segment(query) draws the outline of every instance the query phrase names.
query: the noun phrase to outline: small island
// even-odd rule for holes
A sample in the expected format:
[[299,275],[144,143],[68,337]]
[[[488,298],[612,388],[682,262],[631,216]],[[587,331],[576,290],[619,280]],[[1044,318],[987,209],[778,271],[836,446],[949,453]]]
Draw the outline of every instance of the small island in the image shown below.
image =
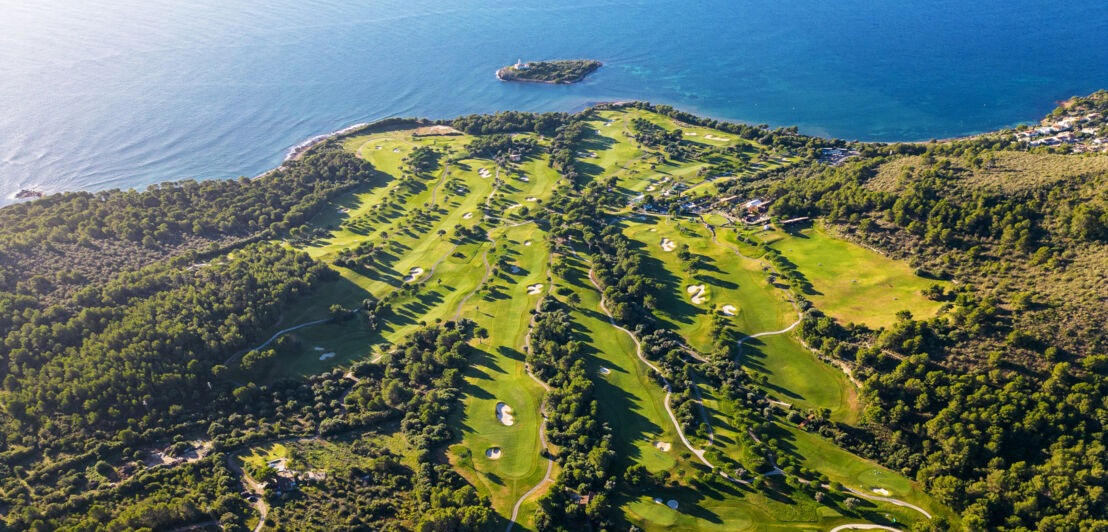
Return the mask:
[[503,81],[538,82],[538,83],[567,84],[579,82],[603,65],[600,61],[592,60],[558,60],[550,61],[523,63],[519,61],[515,64],[497,70],[497,78]]

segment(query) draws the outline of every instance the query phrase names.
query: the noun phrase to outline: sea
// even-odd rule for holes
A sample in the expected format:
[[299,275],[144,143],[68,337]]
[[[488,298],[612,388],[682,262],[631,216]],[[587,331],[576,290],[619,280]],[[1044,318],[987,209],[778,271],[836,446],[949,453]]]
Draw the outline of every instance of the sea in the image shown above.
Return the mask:
[[[1064,99],[1108,87],[1108,2],[1102,0],[1041,1],[707,0],[654,1],[444,0],[0,0],[0,203],[10,203],[22,187],[45,192],[138,188],[168,180],[255,176],[281,163],[291,148],[315,136],[360,123],[395,116],[441,118],[503,110],[575,111],[601,101],[645,100],[720,119],[774,126],[797,126],[807,134],[872,141],[912,141],[961,136],[1036,120]],[[565,86],[499,82],[494,70],[518,61],[593,57],[605,65],[583,83]]]

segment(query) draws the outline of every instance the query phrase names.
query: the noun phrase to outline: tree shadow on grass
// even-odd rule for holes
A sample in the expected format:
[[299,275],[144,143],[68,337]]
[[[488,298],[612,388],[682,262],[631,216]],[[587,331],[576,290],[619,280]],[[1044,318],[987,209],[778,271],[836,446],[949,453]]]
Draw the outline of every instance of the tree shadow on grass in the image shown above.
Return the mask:
[[523,353],[517,349],[506,346],[500,346],[496,349],[500,355],[505,357],[519,362],[522,362],[526,359]]
[[[763,374],[768,375],[773,375],[775,371],[764,364],[767,357],[763,350],[767,345],[758,338],[750,338],[743,342],[742,347],[742,353],[740,359],[741,365]],[[768,382],[758,384],[761,386],[774,391],[782,396],[797,400],[803,400],[804,397],[794,392]]]
[[681,278],[671,272],[661,260],[644,251],[645,244],[636,240],[632,240],[630,246],[640,252],[641,263],[647,275],[652,279],[662,284],[663,288],[655,294],[658,299],[658,307],[665,309],[665,313],[680,324],[692,324],[695,320],[694,316],[700,315],[700,310],[689,302],[681,295],[685,293]]
[[697,279],[706,284],[723,289],[727,289],[734,290],[738,288],[738,284],[716,277],[704,275],[698,275]]

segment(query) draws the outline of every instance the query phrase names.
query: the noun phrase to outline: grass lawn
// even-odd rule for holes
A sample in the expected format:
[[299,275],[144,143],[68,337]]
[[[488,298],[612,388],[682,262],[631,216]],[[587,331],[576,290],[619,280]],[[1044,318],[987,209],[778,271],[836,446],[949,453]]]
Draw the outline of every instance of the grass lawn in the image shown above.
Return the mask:
[[861,246],[832,236],[820,227],[809,227],[789,232],[774,231],[779,234],[769,236],[773,241],[770,245],[794,263],[812,285],[812,292],[805,295],[820,309],[844,323],[855,322],[874,328],[893,325],[896,311],[909,310],[917,318],[930,318],[936,314],[941,304],[920,295],[922,290],[936,283],[946,283],[916,276],[906,263],[888,258]]

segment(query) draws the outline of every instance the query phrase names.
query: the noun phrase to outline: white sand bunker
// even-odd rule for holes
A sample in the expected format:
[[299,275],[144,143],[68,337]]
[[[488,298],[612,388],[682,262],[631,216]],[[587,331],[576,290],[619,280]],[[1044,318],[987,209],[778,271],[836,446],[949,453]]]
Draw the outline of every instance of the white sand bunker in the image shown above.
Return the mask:
[[520,176],[518,179],[521,181],[525,182],[529,182],[529,177],[525,176]]
[[656,228],[651,228],[647,231],[652,232],[656,232]]
[[491,176],[491,172],[488,169],[484,168],[480,168],[478,171],[479,175],[483,178],[488,178]]
[[671,443],[658,441],[654,442],[654,446],[660,450],[664,452],[669,452],[671,448]]
[[382,149],[382,146],[376,146],[375,149],[379,149],[378,150]]
[[872,491],[877,494],[883,496],[889,496],[890,492],[886,489],[882,488],[873,488]]
[[518,204],[513,204],[506,207],[505,210],[509,210],[521,207],[524,205],[516,203]]
[[485,451],[486,457],[492,460],[496,460],[500,458],[502,453],[501,449],[497,447],[491,447]]
[[703,303],[707,300],[706,291],[706,286],[702,284],[698,285],[691,285],[687,287],[687,291],[692,297],[692,302],[695,304],[699,304]]
[[528,240],[523,243],[524,246],[528,246],[532,245],[532,242],[529,240]]
[[531,202],[537,202],[538,200],[538,198],[534,197],[528,197],[527,196],[526,201]]
[[605,367],[600,367],[599,370],[600,373],[606,375],[611,373],[611,370]]
[[684,135],[687,136],[695,136],[698,134],[695,132],[685,132]]
[[655,185],[650,185],[646,187],[646,191],[648,192],[655,191],[656,189]]
[[325,360],[336,356],[336,352],[329,352],[323,354],[319,356],[319,360]]
[[396,152],[400,152],[400,149],[399,148],[395,148],[391,151]]
[[464,214],[463,214],[462,218],[465,219],[469,219],[473,217],[473,213],[472,212],[468,212]]
[[541,293],[543,286],[544,285],[540,283],[538,284],[527,285],[527,293],[530,295],[536,295]]
[[678,507],[678,501],[677,501],[673,499],[669,499],[671,500],[667,501],[666,505],[675,511]]
[[738,310],[735,306],[731,305],[724,305],[721,309],[722,313],[727,316],[734,316]]
[[409,275],[404,278],[404,282],[412,282],[416,280],[420,276],[424,273],[424,269],[418,267],[414,267],[410,269]]
[[704,137],[709,140],[722,141],[726,142],[730,140],[729,138],[716,136],[709,134],[708,134]]
[[498,402],[496,405],[496,416],[499,421],[506,426],[510,426],[514,424],[513,408],[502,402]]
[[673,241],[667,238],[663,238],[661,242],[661,246],[663,250],[667,252],[671,252],[675,250],[677,246],[676,242]]

